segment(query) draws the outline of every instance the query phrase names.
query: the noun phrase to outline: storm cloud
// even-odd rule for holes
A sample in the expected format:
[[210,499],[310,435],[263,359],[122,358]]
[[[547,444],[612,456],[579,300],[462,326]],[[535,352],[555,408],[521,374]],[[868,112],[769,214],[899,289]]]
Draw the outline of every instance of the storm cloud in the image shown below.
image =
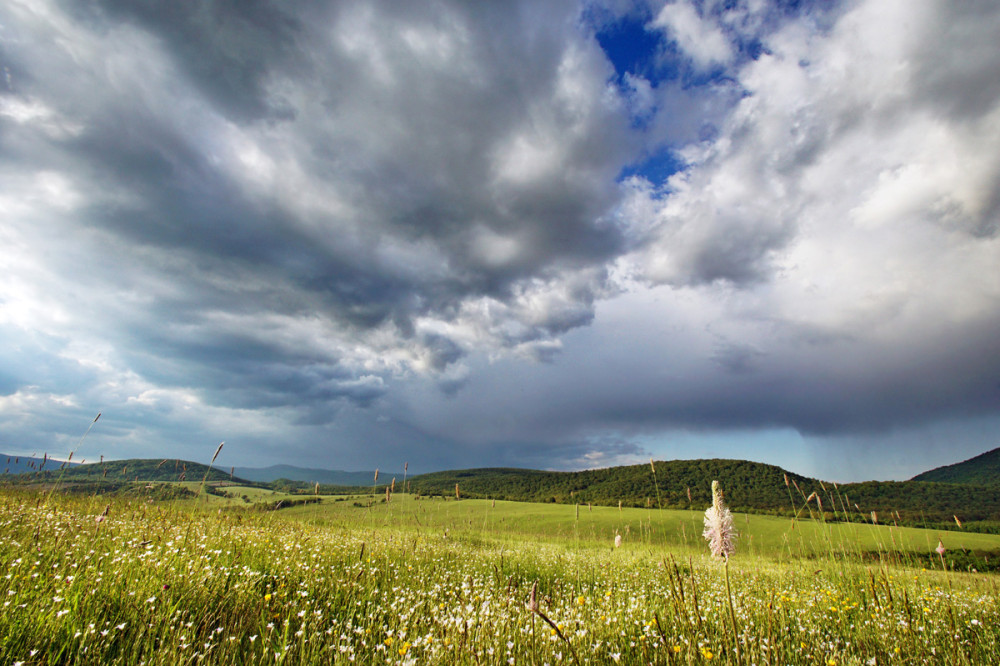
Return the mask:
[[[750,441],[744,457],[780,463],[781,451],[760,446],[760,432],[794,433],[811,447],[866,440],[876,475],[908,474],[898,463],[878,469],[881,443],[895,451],[919,445],[928,464],[946,455],[947,423],[959,428],[1000,417],[1000,56],[994,46],[1000,15],[992,3],[904,2],[803,3],[791,9],[769,3],[434,3],[86,3],[16,0],[0,10],[0,431],[10,452],[68,452],[97,410],[105,414],[87,446],[110,457],[160,455],[165,448],[193,457],[222,438],[236,463],[297,462],[349,468],[384,466],[400,456],[429,468],[499,464],[565,468],[627,462],[660,455],[699,457],[692,433]],[[997,444],[966,438],[970,456]]]

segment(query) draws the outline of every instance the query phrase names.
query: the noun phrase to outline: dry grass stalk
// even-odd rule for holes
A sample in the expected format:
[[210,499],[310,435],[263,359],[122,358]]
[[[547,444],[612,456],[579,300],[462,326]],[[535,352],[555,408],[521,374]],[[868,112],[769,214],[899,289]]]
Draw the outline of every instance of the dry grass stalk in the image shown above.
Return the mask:
[[224,445],[225,441],[221,441],[214,453],[210,463],[210,467],[215,462]]
[[576,663],[580,663],[574,648],[562,631],[560,627],[543,613],[537,600],[537,580],[533,585],[530,593],[529,600],[526,605],[526,609],[535,614],[548,624],[559,638],[565,642],[573,657]]

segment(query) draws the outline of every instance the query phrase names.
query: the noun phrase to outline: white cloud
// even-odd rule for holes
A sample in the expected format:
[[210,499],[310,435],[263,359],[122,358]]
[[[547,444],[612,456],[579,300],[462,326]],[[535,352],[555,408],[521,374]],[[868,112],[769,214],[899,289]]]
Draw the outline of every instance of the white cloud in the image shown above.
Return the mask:
[[[35,439],[49,437],[97,405],[108,406],[109,447],[135,453],[142,441],[242,438],[270,452],[291,432],[303,451],[372,438],[372,456],[399,441],[454,445],[470,461],[542,460],[549,451],[579,465],[629,459],[644,452],[633,437],[673,428],[771,428],[826,433],[892,428],[901,421],[995,412],[995,328],[1000,290],[1000,84],[995,36],[1000,14],[990,6],[940,2],[863,2],[786,10],[758,1],[730,4],[675,2],[657,12],[654,24],[710,84],[627,74],[622,92],[610,84],[615,72],[572,3],[441,4],[436,10],[378,2],[306,9],[234,4],[224,40],[199,14],[131,3],[86,5],[87,20],[72,20],[55,2],[17,3],[0,8],[10,82],[0,96],[0,296],[1,396],[40,423]],[[665,183],[614,182],[619,173],[668,147],[688,166]]]
[[722,30],[710,17],[700,16],[696,8],[686,0],[679,0],[665,4],[652,23],[653,27],[663,29],[678,45],[681,50],[691,58],[699,69],[705,69],[715,65],[725,65],[733,59],[732,47]]

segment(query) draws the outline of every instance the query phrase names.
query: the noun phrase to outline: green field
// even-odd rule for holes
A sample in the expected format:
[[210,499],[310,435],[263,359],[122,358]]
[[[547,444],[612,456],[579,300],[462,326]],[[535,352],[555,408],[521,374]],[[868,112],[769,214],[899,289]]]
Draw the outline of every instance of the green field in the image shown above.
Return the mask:
[[[1000,615],[996,574],[984,573],[1000,560],[1000,536],[839,523],[737,514],[738,550],[728,564],[709,556],[702,536],[701,512],[426,498],[354,496],[307,498],[229,485],[192,500],[155,502],[139,497],[108,499],[6,488],[0,510],[0,663],[49,664],[300,664],[651,664],[1000,664]],[[276,501],[321,500],[272,511]],[[536,585],[537,613],[526,606]],[[942,557],[933,551],[940,537],[947,549]]]

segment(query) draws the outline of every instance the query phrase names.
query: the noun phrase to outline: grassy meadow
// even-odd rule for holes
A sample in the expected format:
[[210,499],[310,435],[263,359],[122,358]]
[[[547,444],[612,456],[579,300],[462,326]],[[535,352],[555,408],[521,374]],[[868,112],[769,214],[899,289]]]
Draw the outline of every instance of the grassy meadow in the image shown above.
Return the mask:
[[[737,514],[738,548],[728,564],[707,555],[700,512],[392,496],[293,497],[258,488],[227,486],[194,499],[155,502],[141,498],[84,497],[7,487],[0,490],[0,663],[9,664],[574,664],[1000,664],[1000,614],[996,574],[983,572],[1000,558],[1000,536],[851,523],[831,523]],[[277,510],[263,509],[304,499],[320,500]],[[936,554],[939,537],[947,550]]]

